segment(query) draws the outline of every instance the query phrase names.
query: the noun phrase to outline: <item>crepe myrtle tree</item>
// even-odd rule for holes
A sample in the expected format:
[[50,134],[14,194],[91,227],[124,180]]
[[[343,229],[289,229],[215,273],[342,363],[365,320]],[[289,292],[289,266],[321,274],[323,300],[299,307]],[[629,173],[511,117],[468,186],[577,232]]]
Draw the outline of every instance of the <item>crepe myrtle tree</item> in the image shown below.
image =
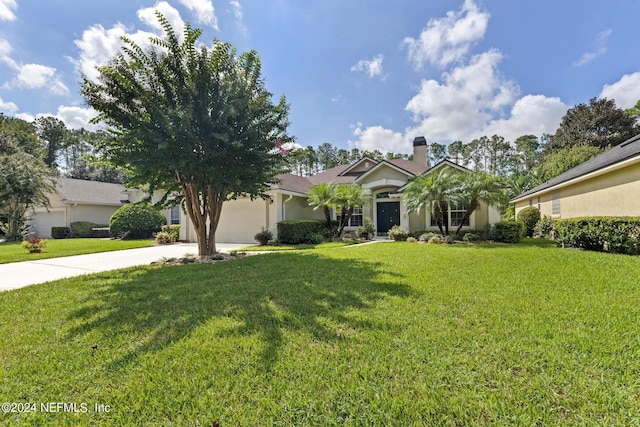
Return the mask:
[[[87,104],[99,112],[93,123],[106,123],[112,136],[98,146],[105,159],[115,166],[125,168],[130,174],[130,185],[146,186],[150,196],[159,189],[165,196],[160,200],[166,207],[180,203],[191,220],[197,236],[199,256],[209,256],[216,253],[215,235],[224,202],[240,197],[263,198],[281,170],[282,155],[278,145],[291,140],[286,131],[288,124],[288,106],[283,95],[277,104],[272,102],[272,94],[266,90],[261,74],[261,61],[255,50],[238,55],[233,45],[215,40],[210,48],[198,42],[201,31],[186,24],[182,36],[178,35],[165,17],[157,12],[157,17],[164,30],[164,37],[150,37],[150,48],[143,47],[124,37],[121,51],[105,65],[97,68],[100,73],[95,81],[83,75],[81,92]],[[179,195],[170,201],[168,196]]]

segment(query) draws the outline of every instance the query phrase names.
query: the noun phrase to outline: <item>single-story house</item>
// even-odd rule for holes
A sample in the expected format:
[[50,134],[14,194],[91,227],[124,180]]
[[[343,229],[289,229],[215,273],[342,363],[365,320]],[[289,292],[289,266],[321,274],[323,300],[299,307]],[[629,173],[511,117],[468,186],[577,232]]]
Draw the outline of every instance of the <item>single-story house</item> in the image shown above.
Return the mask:
[[[427,159],[427,144],[424,137],[416,137],[413,143],[414,160],[398,159],[377,161],[366,157],[352,164],[341,165],[308,177],[286,174],[278,176],[280,182],[272,187],[269,200],[257,200],[241,199],[224,204],[216,235],[218,241],[246,243],[254,243],[253,236],[263,227],[269,228],[277,238],[277,223],[284,220],[297,219],[325,219],[322,209],[313,210],[307,203],[307,193],[312,186],[320,183],[349,184],[360,184],[372,197],[372,204],[356,211],[351,218],[346,231],[355,230],[362,225],[366,217],[371,218],[379,233],[385,233],[394,225],[399,225],[410,231],[438,230],[429,210],[407,214],[401,195],[401,189],[413,178],[426,173],[437,172],[444,168],[451,168],[462,173],[470,173],[468,169],[446,160],[430,168]],[[481,204],[462,229],[481,229],[500,220],[499,210],[495,207]],[[450,226],[458,226],[466,207],[450,207],[447,217]],[[193,229],[189,225],[182,237],[188,240],[193,240]],[[332,217],[336,219],[336,211]]]
[[110,216],[122,205],[129,202],[128,195],[123,185],[67,178],[58,178],[56,186],[57,192],[49,195],[50,206],[48,209],[40,207],[35,209],[31,222],[32,231],[42,238],[50,238],[52,227],[70,227],[71,222],[87,221],[99,224],[109,224]]
[[516,215],[522,209],[529,206],[536,206],[542,215],[554,219],[593,216],[640,216],[640,155],[640,134],[624,142],[556,177],[512,199],[515,206]]
[[[243,198],[225,203],[216,232],[216,240],[221,242],[254,243],[254,235],[263,227],[268,228],[277,238],[277,222],[291,219],[324,219],[323,209],[315,210],[308,205],[307,194],[312,186],[323,182],[339,184],[359,184],[372,198],[371,205],[357,210],[351,218],[346,230],[355,230],[364,223],[364,218],[371,218],[379,233],[386,233],[393,225],[399,225],[410,231],[438,230],[428,210],[408,214],[401,197],[402,188],[412,179],[422,174],[437,172],[444,168],[450,168],[463,173],[470,173],[468,169],[446,160],[432,167],[428,166],[427,145],[425,137],[416,137],[413,143],[415,160],[397,159],[379,161],[366,157],[352,164],[341,165],[307,177],[290,174],[278,175],[279,182],[271,187],[268,200]],[[59,193],[51,197],[52,205],[49,212],[43,209],[38,210],[33,221],[42,237],[50,236],[52,226],[69,226],[72,221],[89,221],[97,223],[109,223],[109,218],[123,203],[134,202],[145,197],[141,190],[134,189],[126,190],[123,185],[101,183],[63,178],[59,180]],[[481,229],[500,220],[499,212],[495,207],[482,204],[464,224],[463,229]],[[180,239],[184,241],[196,241],[196,236],[190,221],[180,207],[165,211],[168,223],[181,225]],[[451,206],[446,216],[451,228],[457,226],[465,211],[465,206]],[[337,212],[332,212],[335,220]]]

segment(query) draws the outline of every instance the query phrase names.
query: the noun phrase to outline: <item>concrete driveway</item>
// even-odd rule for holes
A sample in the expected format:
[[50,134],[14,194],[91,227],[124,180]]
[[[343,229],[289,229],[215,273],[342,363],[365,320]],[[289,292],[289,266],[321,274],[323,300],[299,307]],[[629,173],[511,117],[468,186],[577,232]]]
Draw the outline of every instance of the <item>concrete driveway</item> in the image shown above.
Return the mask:
[[[0,291],[15,289],[26,286],[64,278],[140,265],[147,265],[162,258],[179,257],[189,254],[197,254],[197,243],[178,243],[171,245],[160,245],[151,247],[73,256],[5,264],[0,264]],[[217,251],[226,252],[251,245],[246,244],[216,243]]]

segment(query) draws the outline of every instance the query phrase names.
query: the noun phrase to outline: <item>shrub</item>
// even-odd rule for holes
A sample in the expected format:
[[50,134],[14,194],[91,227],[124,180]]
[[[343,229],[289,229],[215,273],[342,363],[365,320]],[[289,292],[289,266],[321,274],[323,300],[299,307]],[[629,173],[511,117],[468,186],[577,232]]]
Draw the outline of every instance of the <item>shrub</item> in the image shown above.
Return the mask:
[[450,235],[448,235],[443,238],[443,242],[447,244],[453,244],[454,242],[454,236]]
[[180,225],[176,224],[171,224],[173,225],[164,225],[161,227],[161,231],[169,234],[172,240],[172,242],[176,242],[179,240],[180,236]]
[[52,226],[51,234],[52,238],[57,239],[61,239],[68,238],[70,235],[71,230],[67,227],[54,226],[53,228]]
[[640,218],[636,217],[591,217],[587,218],[577,218],[556,220],[552,223],[556,239],[566,246],[570,246],[589,250],[602,251],[635,255],[640,254]]
[[535,226],[541,218],[540,211],[534,206],[530,206],[523,209],[518,213],[517,217],[517,221],[524,223],[525,227],[525,235],[528,237],[532,237],[534,233]]
[[273,234],[269,229],[262,226],[261,231],[257,233],[254,235],[254,239],[262,246],[263,246],[267,245],[269,241],[273,240]]
[[377,230],[375,225],[371,219],[365,216],[364,221],[364,225],[358,228],[356,232],[356,237],[364,239],[369,240],[375,236]]
[[293,244],[310,243],[310,239],[314,239],[316,234],[317,235],[323,236],[323,233],[327,232],[324,221],[316,220],[286,220],[278,223],[277,225],[279,242],[286,244]]
[[418,240],[414,237],[408,237],[406,240],[407,242],[416,243]]
[[481,236],[473,232],[466,232],[463,237],[463,241],[468,242],[474,242],[479,241],[481,240]]
[[120,237],[124,239],[131,239],[146,238],[150,237],[152,233],[158,231],[162,225],[166,224],[166,218],[159,210],[148,203],[137,203],[127,204],[118,209],[111,217],[110,228],[111,235],[115,237]]
[[491,239],[498,242],[511,243],[518,243],[523,239],[524,235],[524,230],[525,228],[524,223],[515,221],[500,221],[494,225],[491,229]]
[[437,234],[433,232],[427,232],[425,233],[424,233],[419,236],[419,240],[422,242],[429,242],[429,240],[433,237],[437,236]]
[[388,236],[390,240],[401,241],[402,241],[406,240],[409,236],[409,234],[407,230],[402,227],[398,225],[394,225],[388,232]]
[[156,233],[156,242],[159,244],[166,244],[173,243],[174,241],[170,233],[163,231]]
[[433,235],[428,241],[429,244],[442,244],[443,242],[443,240],[441,236],[439,235]]
[[77,221],[71,223],[71,236],[74,237],[87,238],[91,237],[92,229],[98,225],[94,223],[86,221]]
[[545,215],[539,220],[534,229],[533,237],[539,238],[552,239],[554,238],[553,225],[553,220]]
[[322,243],[325,239],[322,233],[312,233],[308,235],[306,239],[306,243],[311,244],[318,244]]

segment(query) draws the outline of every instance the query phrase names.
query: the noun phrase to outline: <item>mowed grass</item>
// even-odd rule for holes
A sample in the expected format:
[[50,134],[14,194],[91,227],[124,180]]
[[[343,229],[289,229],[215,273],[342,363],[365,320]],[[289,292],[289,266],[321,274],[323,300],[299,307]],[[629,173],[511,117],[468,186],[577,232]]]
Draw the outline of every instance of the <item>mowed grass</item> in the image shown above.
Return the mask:
[[[0,396],[6,402],[35,402],[37,412],[0,414],[0,425],[194,425],[249,426],[330,425],[396,426],[573,425],[624,426],[640,424],[640,258],[566,250],[547,245],[425,245],[406,243],[380,243],[347,248],[261,255],[209,265],[149,266],[59,281],[0,294]],[[86,403],[87,413],[42,412],[41,402]],[[94,413],[95,405],[109,405],[109,412]]]
[[135,248],[148,247],[155,243],[151,240],[118,240],[91,238],[76,238],[72,239],[48,239],[45,247],[41,253],[37,253],[31,254],[25,249],[21,247],[21,242],[4,242],[0,243],[0,264],[5,263],[28,261],[93,253],[112,251]]
[[334,242],[328,242],[316,244],[299,244],[295,245],[285,244],[275,244],[251,246],[238,249],[237,252],[262,252],[285,251],[299,250],[320,249],[338,248],[363,243],[362,241],[336,241]]

